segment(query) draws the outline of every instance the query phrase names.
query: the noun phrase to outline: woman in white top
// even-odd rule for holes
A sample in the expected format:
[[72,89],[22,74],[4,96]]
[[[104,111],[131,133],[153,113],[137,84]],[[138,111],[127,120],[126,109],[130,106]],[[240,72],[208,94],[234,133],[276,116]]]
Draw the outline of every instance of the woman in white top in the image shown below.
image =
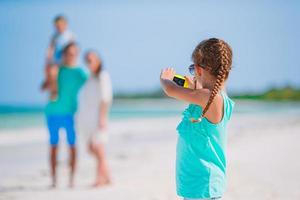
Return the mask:
[[108,115],[109,109],[112,102],[112,89],[111,80],[108,72],[103,69],[101,59],[95,51],[88,51],[85,56],[85,61],[90,72],[90,76],[84,86],[82,90],[80,102],[79,106],[79,110],[78,121],[79,131],[87,140],[89,149],[92,154],[96,158],[97,162],[97,175],[96,180],[93,186],[97,187],[98,186],[105,185],[110,183],[110,177],[105,156],[104,145],[107,141]]

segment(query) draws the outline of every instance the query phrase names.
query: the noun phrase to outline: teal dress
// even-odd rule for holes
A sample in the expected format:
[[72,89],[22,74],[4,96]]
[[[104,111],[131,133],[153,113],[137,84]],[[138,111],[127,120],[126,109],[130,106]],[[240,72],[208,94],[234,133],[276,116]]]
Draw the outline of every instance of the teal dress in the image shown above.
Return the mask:
[[225,152],[227,140],[227,135],[226,130],[227,124],[231,117],[232,111],[235,103],[224,93],[222,93],[224,114],[222,120],[217,125],[210,122],[204,117],[200,123],[192,123],[191,118],[198,119],[202,113],[202,108],[199,106],[191,103],[183,113],[183,118],[177,128],[178,133],[179,133],[177,145],[176,166],[176,177],[177,195],[187,198],[211,198],[222,197],[226,184],[226,157]]

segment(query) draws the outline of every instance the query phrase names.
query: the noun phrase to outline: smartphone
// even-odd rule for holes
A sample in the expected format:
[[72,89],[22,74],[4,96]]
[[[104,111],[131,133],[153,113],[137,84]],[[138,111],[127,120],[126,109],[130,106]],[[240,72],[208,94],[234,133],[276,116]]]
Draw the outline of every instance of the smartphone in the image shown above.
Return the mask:
[[174,82],[178,85],[183,87],[188,88],[188,83],[185,78],[186,77],[176,74],[173,79]]

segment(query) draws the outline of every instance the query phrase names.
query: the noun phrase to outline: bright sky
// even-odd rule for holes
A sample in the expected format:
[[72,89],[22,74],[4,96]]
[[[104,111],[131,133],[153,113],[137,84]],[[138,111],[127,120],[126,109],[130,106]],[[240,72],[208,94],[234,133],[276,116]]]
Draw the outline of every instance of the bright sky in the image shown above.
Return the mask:
[[229,79],[228,88],[230,92],[251,91],[261,91],[273,86],[283,86],[288,84],[300,86],[300,39],[300,1],[257,1],[220,1],[216,0],[204,1],[199,0],[191,1],[143,1],[133,0],[125,2],[120,0],[114,1],[62,1],[55,0],[51,1],[26,0],[12,1],[5,0],[0,2],[0,103],[21,103],[32,104],[44,102],[47,98],[39,92],[39,86],[43,78],[43,67],[46,47],[53,32],[52,21],[55,15],[63,13],[67,16],[70,22],[70,28],[76,35],[82,51],[90,48],[97,49],[102,56],[106,67],[111,74],[115,91],[129,92],[150,91],[159,87],[159,74],[162,67],[174,66],[180,74],[188,74],[187,67],[191,62],[190,57],[194,47],[202,40],[211,37],[219,37],[224,39],[232,46],[234,53],[234,67]]

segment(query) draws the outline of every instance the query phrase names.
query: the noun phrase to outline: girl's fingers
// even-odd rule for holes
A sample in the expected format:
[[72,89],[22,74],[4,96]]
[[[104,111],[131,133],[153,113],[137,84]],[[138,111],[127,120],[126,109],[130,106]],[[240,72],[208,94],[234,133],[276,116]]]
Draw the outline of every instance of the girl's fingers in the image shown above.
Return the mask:
[[194,83],[194,79],[188,76],[185,76],[185,77],[189,84],[190,83]]
[[166,68],[161,70],[160,78],[161,76],[161,78],[170,79],[170,80],[173,79],[173,78],[175,74],[175,72],[174,68],[168,67]]
[[173,74],[174,72],[175,74],[175,72],[174,68],[170,67],[169,70],[169,72]]
[[188,83],[188,87],[192,89],[196,88],[195,87],[195,79],[194,78],[189,76],[185,76],[185,78]]

